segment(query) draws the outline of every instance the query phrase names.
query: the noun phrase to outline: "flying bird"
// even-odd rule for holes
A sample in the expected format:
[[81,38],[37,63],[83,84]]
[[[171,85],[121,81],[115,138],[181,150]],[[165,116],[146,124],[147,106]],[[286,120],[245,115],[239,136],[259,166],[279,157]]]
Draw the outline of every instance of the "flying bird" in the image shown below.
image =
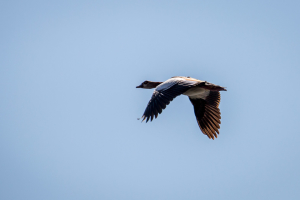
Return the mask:
[[155,88],[152,96],[146,108],[142,117],[142,123],[145,119],[147,123],[151,118],[151,122],[155,116],[156,119],[159,113],[160,115],[163,109],[176,97],[182,94],[188,96],[190,100],[194,107],[194,111],[198,125],[203,133],[211,139],[217,138],[217,134],[219,134],[220,124],[221,115],[219,107],[220,99],[220,91],[227,91],[225,88],[208,82],[199,80],[190,77],[176,76],[169,79],[164,82],[154,82],[146,80],[138,86],[136,88],[152,89]]

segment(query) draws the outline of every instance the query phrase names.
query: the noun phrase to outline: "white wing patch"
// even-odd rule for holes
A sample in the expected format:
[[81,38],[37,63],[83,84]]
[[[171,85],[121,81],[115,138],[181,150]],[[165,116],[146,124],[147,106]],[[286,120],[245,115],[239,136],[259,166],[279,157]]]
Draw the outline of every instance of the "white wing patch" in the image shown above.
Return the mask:
[[187,91],[182,95],[186,95],[193,99],[204,99],[204,101],[209,94],[210,94],[210,90],[202,88],[200,88],[194,87],[196,88],[192,88]]
[[173,78],[171,78],[157,86],[155,90],[159,92],[159,91],[163,91],[168,89],[173,86],[177,84],[184,85],[188,86],[193,85],[197,82],[195,81],[189,81],[183,78],[177,77]]

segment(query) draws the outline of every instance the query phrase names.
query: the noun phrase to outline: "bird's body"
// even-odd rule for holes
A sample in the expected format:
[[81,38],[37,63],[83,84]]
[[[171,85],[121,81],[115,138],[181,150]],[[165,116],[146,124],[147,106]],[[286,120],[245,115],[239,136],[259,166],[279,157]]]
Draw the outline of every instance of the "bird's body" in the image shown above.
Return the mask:
[[198,124],[202,132],[210,138],[213,139],[219,134],[219,130],[221,121],[220,111],[219,109],[220,95],[219,91],[225,91],[227,90],[223,87],[209,83],[205,81],[198,80],[193,78],[180,76],[176,76],[169,79],[164,82],[159,82],[145,81],[140,85],[136,87],[139,88],[149,89],[156,88],[148,104],[142,117],[142,120],[148,122],[150,118],[152,122],[154,115],[155,119],[169,103],[176,97],[182,94],[188,96],[190,100],[194,107],[194,110]]

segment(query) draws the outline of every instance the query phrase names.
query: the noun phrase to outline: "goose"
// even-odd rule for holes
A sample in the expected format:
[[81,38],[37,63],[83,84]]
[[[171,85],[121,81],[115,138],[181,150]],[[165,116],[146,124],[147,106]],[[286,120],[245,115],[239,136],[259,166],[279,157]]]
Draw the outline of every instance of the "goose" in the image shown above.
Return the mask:
[[221,115],[219,107],[220,99],[220,91],[227,91],[225,88],[208,82],[189,77],[179,76],[175,76],[163,82],[155,82],[147,80],[143,82],[135,88],[151,89],[155,88],[151,98],[147,105],[147,106],[142,117],[141,116],[142,122],[146,119],[146,123],[150,120],[152,121],[154,117],[157,118],[158,114],[161,114],[163,109],[176,97],[182,94],[188,96],[194,108],[194,111],[198,125],[203,134],[207,135],[210,140],[218,137],[221,121]]

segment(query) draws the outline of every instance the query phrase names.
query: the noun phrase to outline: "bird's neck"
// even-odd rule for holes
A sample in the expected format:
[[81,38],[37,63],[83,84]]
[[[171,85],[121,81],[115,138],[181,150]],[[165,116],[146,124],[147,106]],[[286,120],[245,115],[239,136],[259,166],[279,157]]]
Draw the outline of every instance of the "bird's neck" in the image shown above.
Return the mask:
[[155,88],[160,84],[164,82],[149,82],[148,85],[149,90],[150,89]]

